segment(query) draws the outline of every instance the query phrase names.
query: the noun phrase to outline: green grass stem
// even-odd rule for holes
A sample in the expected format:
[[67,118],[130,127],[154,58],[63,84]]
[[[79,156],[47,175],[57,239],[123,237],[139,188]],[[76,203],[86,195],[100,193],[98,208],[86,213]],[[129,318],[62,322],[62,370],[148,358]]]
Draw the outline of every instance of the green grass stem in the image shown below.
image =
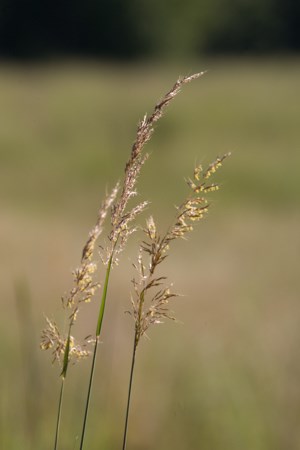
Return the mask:
[[70,343],[70,339],[71,325],[69,328],[67,341],[64,353],[63,364],[63,366],[61,374],[61,387],[59,397],[58,407],[57,414],[56,428],[55,437],[54,450],[57,450],[58,446],[59,433],[60,429],[61,414],[62,408],[65,379],[66,378],[69,361]]
[[99,337],[101,332],[102,325],[104,314],[106,302],[107,293],[109,280],[111,269],[112,262],[113,258],[113,252],[109,260],[106,272],[105,282],[104,284],[102,297],[100,307],[97,324],[96,333],[96,337]]
[[96,337],[91,368],[88,387],[85,409],[83,424],[80,445],[80,450],[83,449],[86,427],[89,407],[92,387],[93,380],[94,376],[95,364],[99,339],[102,327],[102,325],[105,309],[108,287],[109,279],[110,275],[114,252],[113,251],[107,266],[105,279],[99,312],[96,330]]
[[132,386],[133,380],[133,376],[135,364],[135,360],[137,345],[137,333],[135,333],[134,340],[132,356],[131,366],[129,382],[127,400],[124,431],[123,438],[122,450],[126,450],[127,440],[128,423],[131,397]]
[[54,446],[54,450],[57,450],[58,446],[59,433],[60,429],[60,425],[62,406],[63,399],[64,385],[65,380],[64,375],[62,378],[60,392],[58,406],[57,419],[56,426],[55,439]]
[[65,349],[64,354],[63,362],[63,366],[61,374],[62,378],[64,379],[66,378],[69,361],[70,346],[71,330],[71,326],[70,324],[68,335]]
[[83,424],[81,437],[80,446],[80,450],[84,449],[83,448],[85,435],[87,420],[90,401],[91,392],[93,379],[94,375],[95,363],[96,359],[98,342],[98,337],[95,342],[94,350],[93,354],[92,363],[89,381],[87,396],[85,408]]

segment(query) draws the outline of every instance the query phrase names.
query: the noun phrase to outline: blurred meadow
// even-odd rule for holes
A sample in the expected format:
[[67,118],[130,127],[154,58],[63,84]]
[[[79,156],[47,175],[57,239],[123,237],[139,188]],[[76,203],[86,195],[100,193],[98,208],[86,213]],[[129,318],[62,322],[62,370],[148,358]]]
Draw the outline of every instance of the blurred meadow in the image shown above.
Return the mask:
[[[185,87],[166,112],[146,149],[151,155],[142,172],[138,185],[139,198],[152,201],[144,218],[152,213],[162,231],[173,218],[174,208],[187,194],[185,181],[197,163],[208,164],[218,155],[231,151],[232,155],[216,175],[223,188],[212,196],[213,205],[208,216],[186,241],[176,242],[166,263],[165,270],[176,291],[184,294],[171,305],[179,322],[154,327],[140,345],[136,368],[128,440],[129,450],[271,450],[300,449],[299,415],[300,411],[300,304],[299,300],[300,138],[300,58],[256,58],[249,59],[207,59],[185,64],[114,64],[79,62],[18,65],[2,64],[0,70],[0,243],[1,253],[0,282],[2,309],[0,320],[1,377],[0,448],[12,450],[52,449],[59,387],[59,369],[51,366],[51,355],[39,351],[39,334],[44,325],[44,314],[59,321],[62,314],[60,298],[72,285],[72,270],[79,265],[82,248],[93,225],[103,196],[123,174],[139,120],[173,84],[178,76],[209,69],[205,76]],[[111,450],[121,447],[131,348],[134,330],[132,318],[126,312],[130,307],[132,264],[137,255],[138,234],[133,236],[112,276],[86,440],[86,448]],[[91,361],[87,359],[70,368],[61,431],[61,449],[77,449],[86,392],[86,381]],[[76,329],[83,337],[94,329],[98,305],[95,301],[86,307]]]

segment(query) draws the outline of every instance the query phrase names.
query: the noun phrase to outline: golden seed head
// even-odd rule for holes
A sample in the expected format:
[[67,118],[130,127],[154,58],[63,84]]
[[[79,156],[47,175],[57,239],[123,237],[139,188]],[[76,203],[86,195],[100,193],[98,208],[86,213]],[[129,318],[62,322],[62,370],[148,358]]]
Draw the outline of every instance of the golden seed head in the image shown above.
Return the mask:
[[202,165],[199,165],[195,167],[194,172],[194,179],[198,181],[200,179],[200,175],[203,170]]
[[[172,293],[170,287],[163,287],[166,278],[162,276],[155,279],[156,269],[164,260],[168,256],[169,244],[174,240],[180,238],[184,238],[186,233],[193,231],[192,223],[201,220],[207,214],[209,206],[207,199],[196,195],[200,192],[204,194],[218,190],[219,186],[215,184],[206,185],[206,181],[221,165],[226,156],[219,158],[209,166],[207,170],[203,173],[202,166],[197,166],[194,170],[194,179],[199,181],[202,176],[202,182],[196,184],[193,180],[187,178],[187,182],[193,193],[177,208],[177,216],[173,225],[168,231],[163,238],[159,238],[157,231],[156,226],[152,217],[148,218],[146,229],[144,230],[150,241],[144,241],[140,247],[138,262],[134,266],[139,275],[139,280],[133,280],[135,298],[131,298],[133,309],[133,316],[135,320],[135,345],[137,346],[140,339],[145,333],[151,324],[161,324],[164,318],[175,319],[170,313],[168,307],[169,299],[178,295]],[[144,262],[145,255],[149,257],[148,266]]]
[[203,192],[207,193],[217,191],[219,190],[219,185],[215,184],[214,184],[204,187]]
[[150,217],[147,221],[147,231],[149,236],[151,240],[155,240],[157,236],[156,233],[156,227],[152,216],[150,216]]

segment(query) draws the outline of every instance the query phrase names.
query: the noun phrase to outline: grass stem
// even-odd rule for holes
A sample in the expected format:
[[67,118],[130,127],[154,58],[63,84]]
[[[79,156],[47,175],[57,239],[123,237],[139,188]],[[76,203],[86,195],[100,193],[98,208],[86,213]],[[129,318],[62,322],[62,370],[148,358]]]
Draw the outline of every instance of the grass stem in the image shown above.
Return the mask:
[[97,350],[98,343],[98,339],[96,339],[94,349],[92,363],[89,381],[87,397],[86,401],[84,417],[80,445],[80,450],[84,449],[83,448],[85,434],[87,419],[89,407],[91,391],[94,374],[95,365]]
[[105,282],[104,284],[102,297],[100,307],[97,325],[96,332],[96,337],[99,337],[101,332],[103,318],[105,309],[106,301],[108,286],[112,263],[113,257],[113,252],[109,260],[106,272]]
[[91,393],[93,380],[94,376],[95,364],[97,353],[97,351],[102,325],[105,309],[107,294],[109,280],[113,258],[114,253],[112,252],[111,256],[108,263],[106,273],[101,302],[99,312],[96,331],[96,337],[91,368],[88,387],[85,409],[83,424],[80,445],[80,450],[83,449],[86,427],[87,420]]
[[126,411],[125,422],[123,438],[122,450],[126,450],[127,440],[128,422],[131,398],[132,384],[133,380],[133,376],[135,364],[135,360],[137,345],[137,333],[135,333],[134,340],[131,365],[130,375],[128,391],[127,402]]
[[58,442],[60,426],[61,414],[62,408],[62,404],[64,388],[64,383],[65,379],[66,378],[62,377],[60,393],[59,398],[58,408],[57,417],[56,429],[55,436],[54,450],[57,450],[58,446]]

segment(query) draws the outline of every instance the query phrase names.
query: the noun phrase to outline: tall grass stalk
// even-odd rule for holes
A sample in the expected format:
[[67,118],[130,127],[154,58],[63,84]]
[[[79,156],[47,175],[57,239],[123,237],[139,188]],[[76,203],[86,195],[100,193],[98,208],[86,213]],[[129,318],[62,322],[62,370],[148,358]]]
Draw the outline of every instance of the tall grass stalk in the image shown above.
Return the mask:
[[101,331],[107,297],[107,292],[111,269],[117,259],[117,255],[123,250],[128,238],[138,228],[128,225],[135,221],[137,215],[139,214],[148,206],[148,202],[142,202],[127,212],[127,205],[130,199],[136,195],[135,186],[142,167],[145,162],[148,158],[148,154],[143,155],[142,152],[144,146],[150,139],[154,131],[154,124],[162,117],[164,110],[180,91],[181,86],[201,76],[203,72],[177,80],[171,90],[156,104],[153,112],[149,117],[145,116],[138,126],[136,138],[132,147],[130,157],[125,167],[125,175],[122,190],[119,198],[112,207],[111,220],[112,226],[109,238],[110,244],[107,250],[107,266],[105,279],[96,330],[95,343],[91,368],[88,385],[88,389],[81,437],[80,450],[83,449],[87,423],[88,413],[92,389],[99,338]]
[[71,334],[71,326],[69,326],[69,329],[65,348],[63,361],[63,365],[61,375],[61,386],[59,396],[58,406],[57,413],[56,428],[55,435],[54,450],[57,450],[60,430],[61,415],[62,411],[63,397],[65,381],[68,369],[69,361],[70,346]]
[[54,450],[57,450],[58,446],[59,435],[60,429],[61,415],[63,399],[64,387],[65,382],[65,378],[63,376],[61,379],[61,385],[59,397],[57,413],[56,428],[55,433]]
[[89,355],[90,351],[86,349],[88,341],[81,345],[76,342],[71,333],[77,319],[79,308],[85,303],[89,303],[100,285],[93,281],[93,275],[96,270],[96,264],[92,261],[96,242],[103,230],[103,226],[108,211],[115,199],[119,188],[118,183],[110,194],[106,196],[98,212],[98,216],[95,226],[90,232],[89,237],[83,249],[80,267],[73,272],[74,280],[74,285],[68,295],[62,297],[62,304],[64,309],[68,315],[68,331],[66,335],[60,333],[57,324],[46,317],[47,326],[42,332],[40,348],[44,350],[52,349],[53,357],[53,362],[58,361],[62,367],[61,374],[61,385],[58,404],[54,446],[54,450],[58,449],[59,434],[63,401],[63,393],[67,375],[69,363],[71,359],[77,360]]
[[125,422],[123,436],[122,450],[125,450],[127,445],[127,437],[128,425],[129,415],[131,400],[131,396],[133,380],[134,369],[135,367],[136,351],[137,347],[136,338],[136,333],[135,333],[134,337],[133,352],[132,350],[131,364],[129,380],[128,389],[127,400],[125,418]]
[[184,202],[177,209],[175,220],[162,237],[158,232],[153,217],[149,218],[144,230],[145,238],[140,245],[138,260],[134,267],[138,274],[138,279],[133,279],[133,284],[135,295],[132,299],[132,304],[135,327],[133,351],[132,352],[124,430],[122,450],[126,450],[128,425],[133,379],[137,348],[141,338],[152,324],[161,324],[165,318],[175,320],[169,311],[168,305],[171,298],[179,296],[171,290],[171,285],[166,284],[167,277],[156,274],[158,268],[168,256],[171,243],[179,238],[185,238],[187,233],[193,231],[194,223],[199,221],[205,217],[209,208],[207,194],[219,190],[219,185],[208,181],[221,165],[229,154],[219,157],[204,170],[199,164],[194,170],[193,178],[186,179],[191,192]]
[[88,385],[88,389],[85,408],[83,423],[80,444],[80,450],[83,449],[86,427],[89,407],[92,387],[93,379],[94,377],[95,365],[97,354],[98,345],[101,332],[106,302],[108,287],[113,257],[113,252],[108,263],[105,280],[99,312],[96,331],[96,337],[95,341],[91,368]]

